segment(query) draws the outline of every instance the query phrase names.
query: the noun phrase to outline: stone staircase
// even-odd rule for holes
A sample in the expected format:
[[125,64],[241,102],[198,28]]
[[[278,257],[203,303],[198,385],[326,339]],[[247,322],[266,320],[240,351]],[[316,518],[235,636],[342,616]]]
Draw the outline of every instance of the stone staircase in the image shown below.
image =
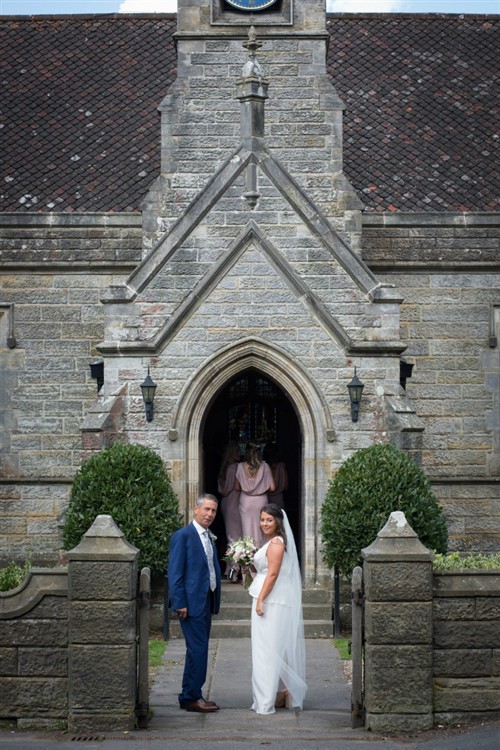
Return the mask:
[[[249,638],[251,629],[251,597],[241,584],[234,584],[223,580],[222,587],[222,600],[220,613],[212,619],[211,638]],[[305,638],[333,638],[333,630],[331,596],[331,592],[326,589],[304,589],[303,594],[303,609]],[[170,638],[176,638],[182,637],[181,629],[177,620],[172,619],[170,623]]]

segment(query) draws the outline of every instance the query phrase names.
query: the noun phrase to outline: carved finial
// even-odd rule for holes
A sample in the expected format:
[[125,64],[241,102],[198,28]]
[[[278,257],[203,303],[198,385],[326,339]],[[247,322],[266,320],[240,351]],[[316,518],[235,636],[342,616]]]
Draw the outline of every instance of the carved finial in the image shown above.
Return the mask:
[[248,39],[242,43],[244,48],[248,49],[249,55],[249,59],[243,67],[242,74],[243,79],[253,76],[260,78],[262,78],[264,74],[262,68],[256,58],[256,51],[262,46],[262,42],[257,39],[255,28],[251,26],[248,33]]
[[257,50],[262,46],[262,42],[259,40],[257,40],[257,36],[255,28],[251,26],[248,32],[248,40],[243,42],[243,46],[248,49],[250,54],[254,57]]

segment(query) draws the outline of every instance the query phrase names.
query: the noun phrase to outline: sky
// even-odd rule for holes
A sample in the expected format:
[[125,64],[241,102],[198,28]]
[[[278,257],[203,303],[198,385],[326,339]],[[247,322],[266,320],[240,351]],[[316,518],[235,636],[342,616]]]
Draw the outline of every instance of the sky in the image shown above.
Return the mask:
[[[123,12],[130,13],[176,12],[177,0],[0,0],[0,15],[84,14],[111,13]],[[331,12],[422,13],[451,13],[500,14],[500,0],[327,0],[327,10]]]

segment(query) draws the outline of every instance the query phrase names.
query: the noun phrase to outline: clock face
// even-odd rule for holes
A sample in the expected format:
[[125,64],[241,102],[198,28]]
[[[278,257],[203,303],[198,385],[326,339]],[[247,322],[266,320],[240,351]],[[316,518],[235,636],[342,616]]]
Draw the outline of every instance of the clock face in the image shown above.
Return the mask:
[[278,1],[276,0],[226,0],[227,3],[237,9],[245,11],[259,11],[268,8],[273,5]]

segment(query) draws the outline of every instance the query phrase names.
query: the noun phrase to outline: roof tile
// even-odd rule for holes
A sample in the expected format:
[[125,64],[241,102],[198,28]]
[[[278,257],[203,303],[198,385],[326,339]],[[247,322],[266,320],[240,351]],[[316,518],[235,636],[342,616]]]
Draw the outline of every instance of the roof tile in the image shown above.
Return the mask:
[[[157,108],[176,76],[176,57],[173,36],[177,23],[174,15],[134,15],[0,17],[3,149],[0,171],[0,209],[6,211],[136,211],[160,169],[160,120]],[[327,16],[329,34],[328,72],[344,104],[344,169],[368,211],[494,211],[499,209],[498,139],[500,16],[417,14],[338,14]]]

